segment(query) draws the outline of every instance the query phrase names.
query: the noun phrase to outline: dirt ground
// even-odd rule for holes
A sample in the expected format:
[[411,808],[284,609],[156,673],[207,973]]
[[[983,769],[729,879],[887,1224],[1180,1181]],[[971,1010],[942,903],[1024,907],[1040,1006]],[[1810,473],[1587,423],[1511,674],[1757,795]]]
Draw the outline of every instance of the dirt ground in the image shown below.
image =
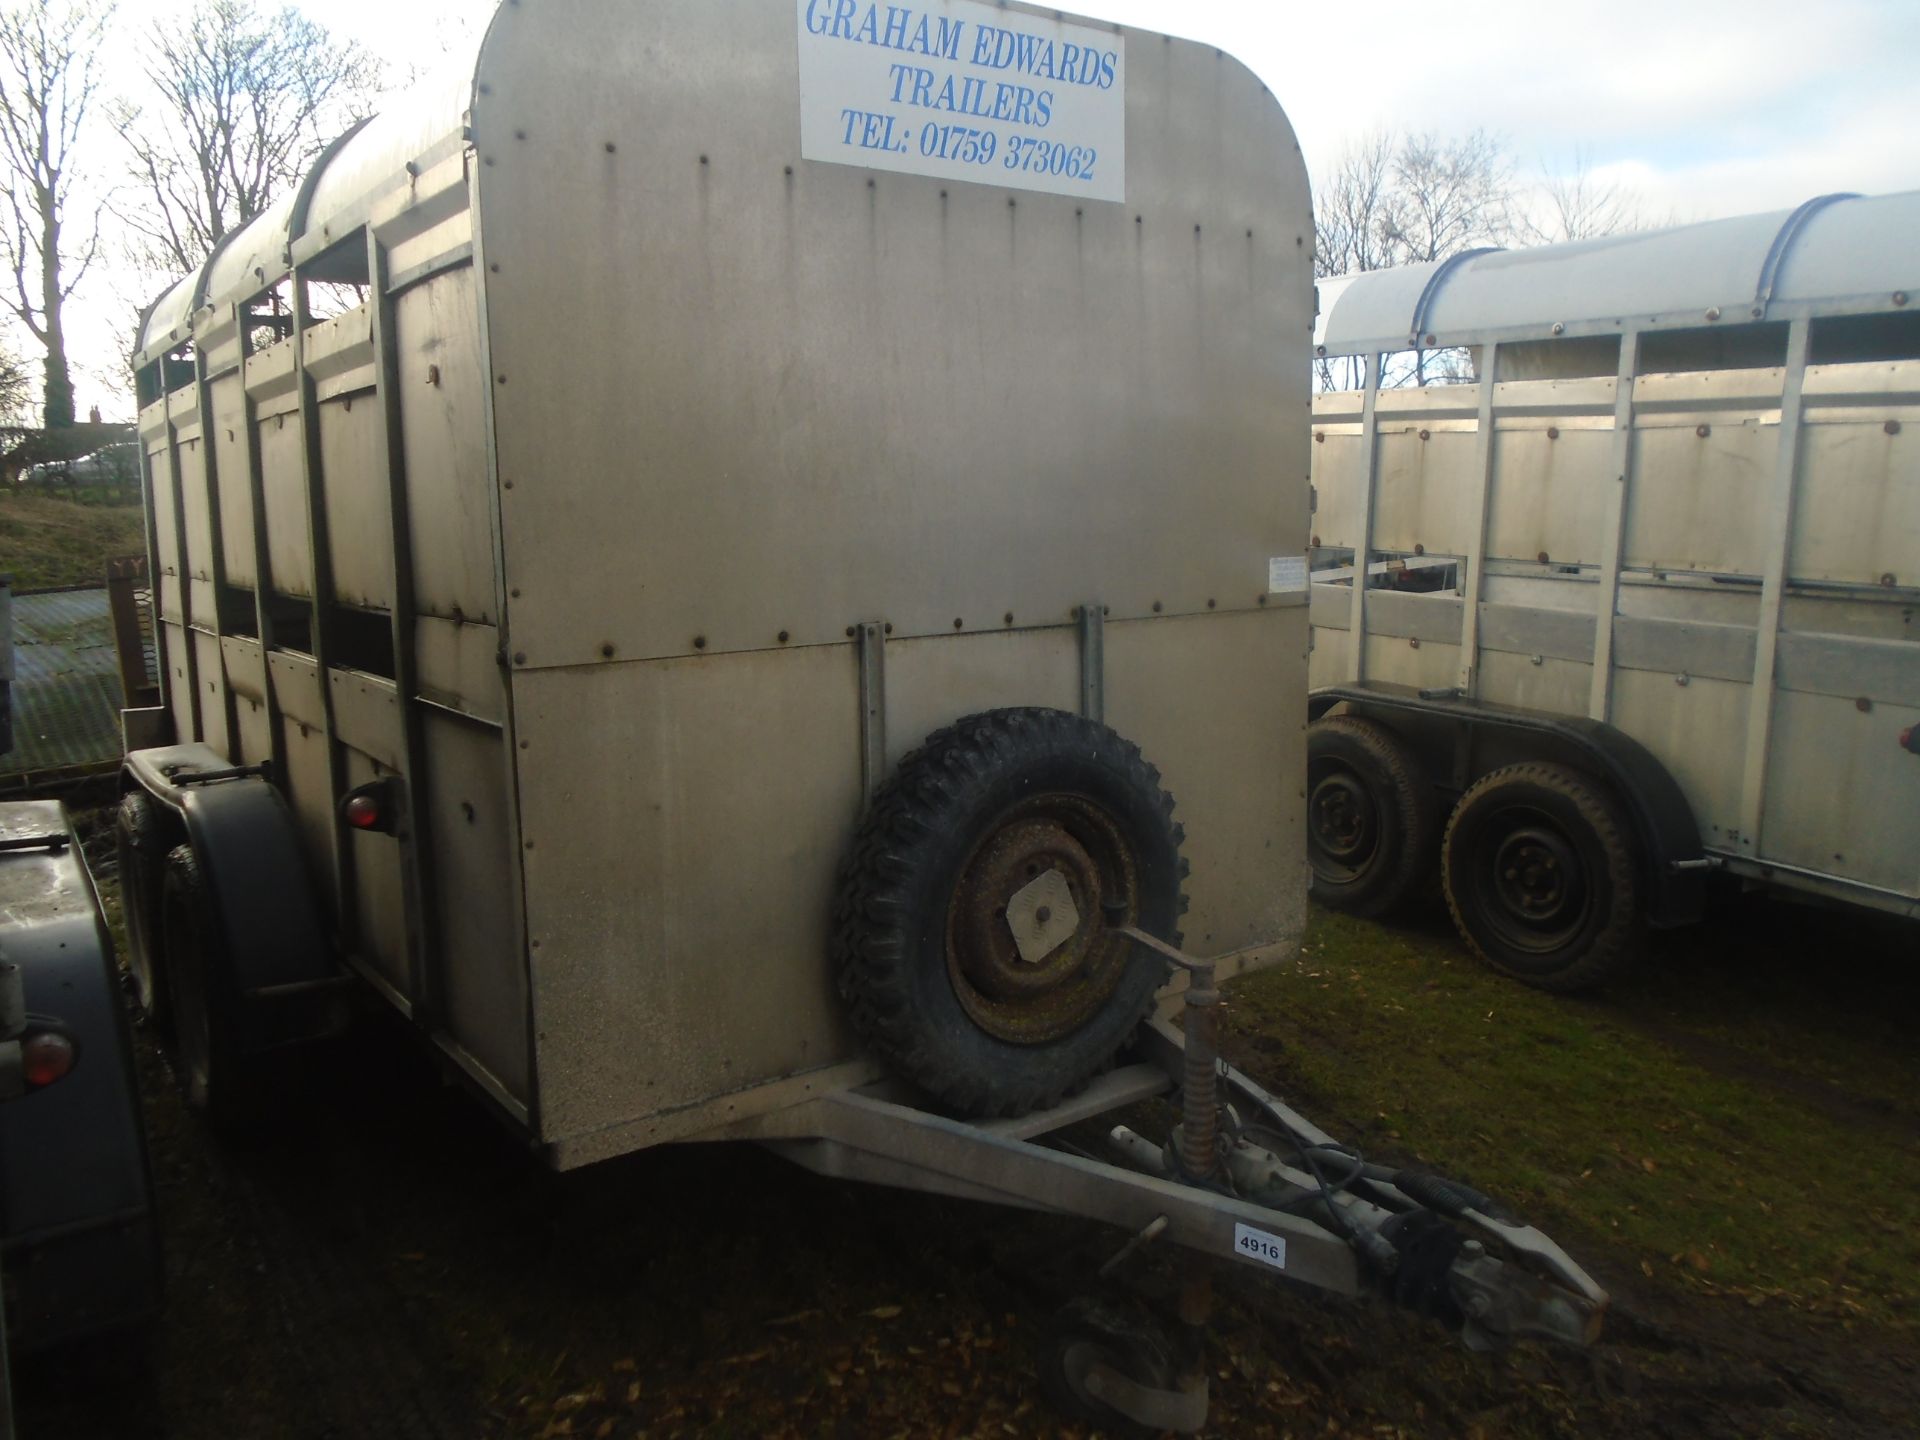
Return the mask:
[[[1084,1435],[1049,1411],[1032,1381],[1040,1330],[1056,1305],[1093,1288],[1093,1273],[1124,1238],[1068,1221],[824,1181],[745,1147],[660,1149],[565,1177],[547,1172],[461,1090],[446,1085],[397,1028],[372,1016],[293,1079],[280,1140],[246,1152],[217,1147],[183,1110],[147,1037],[140,1039],[169,1288],[166,1319],[142,1341],[27,1362],[17,1375],[23,1437],[341,1440],[360,1437],[973,1436]],[[1916,1436],[1920,1396],[1912,1318],[1870,1323],[1649,1277],[1646,1256],[1593,1220],[1548,1227],[1617,1297],[1607,1339],[1591,1354],[1524,1347],[1489,1357],[1382,1303],[1344,1303],[1282,1289],[1249,1270],[1224,1269],[1211,1353],[1215,1436],[1572,1437]],[[1289,1049],[1243,1027],[1236,1056],[1256,1077],[1289,1094]],[[1861,1144],[1905,1144],[1873,1108],[1838,1104],[1830,1123],[1859,1125]],[[1699,1048],[1684,1036],[1691,1063],[1750,1068],[1761,1056],[1735,1042]],[[1354,1103],[1313,1113],[1332,1128],[1361,1125],[1369,1115]],[[1165,1284],[1164,1256],[1132,1268],[1137,1283]],[[1856,996],[1862,1018],[1886,1002],[1867,985]],[[1765,948],[1771,928],[1762,918],[1745,944]],[[1826,929],[1844,955],[1852,921]]]

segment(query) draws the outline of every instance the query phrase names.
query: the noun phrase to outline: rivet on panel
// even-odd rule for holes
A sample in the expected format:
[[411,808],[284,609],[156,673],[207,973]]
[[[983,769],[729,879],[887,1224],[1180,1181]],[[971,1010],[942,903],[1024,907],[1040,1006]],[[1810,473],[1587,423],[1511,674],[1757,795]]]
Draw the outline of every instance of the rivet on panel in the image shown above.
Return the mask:
[[498,384],[505,385],[507,382],[508,377],[504,374],[499,374],[496,378]]
[[499,262],[491,262],[488,267],[490,273],[499,274],[501,269]]
[[1437,342],[1434,334],[1427,334],[1424,338],[1424,344],[1429,347],[1435,346]]
[[515,482],[511,480],[507,480],[503,482],[503,488],[506,490],[510,490],[514,489]]
[[1549,553],[1545,551],[1537,552],[1537,563],[1544,565],[1551,563]]
[[521,597],[522,592],[519,588],[510,589],[510,598],[517,599]]
[[1559,438],[1560,434],[1558,427],[1550,426],[1545,433],[1549,441],[1555,441]]
[[1326,437],[1326,432],[1316,431],[1314,438],[1316,443],[1325,443]]
[[886,622],[883,627],[883,634],[891,635],[894,631],[894,625],[890,622]]
[[1721,317],[1721,312],[1719,307],[1710,307],[1705,314],[1705,318],[1710,322],[1717,322]]
[[1424,556],[1425,552],[1423,543],[1417,543],[1414,547],[1414,553],[1416,557]]
[[528,138],[527,133],[524,129],[517,129],[514,133],[514,138],[518,141],[524,141]]
[[1540,654],[1534,654],[1530,656],[1530,665],[1537,667],[1543,666],[1544,662],[1544,656]]
[[531,852],[535,847],[535,842],[532,840],[528,840],[524,842],[524,849]]
[[1707,424],[1701,424],[1696,427],[1696,436],[1703,439],[1711,437],[1711,426]]
[[1908,302],[1908,293],[1904,291],[1895,291],[1892,296],[1892,302],[1897,307],[1904,307]]
[[518,748],[524,751],[530,749],[530,741],[523,739],[519,741]]
[[1269,596],[1266,594],[1262,594],[1257,597],[1257,603],[1261,606],[1266,606],[1269,602]]
[[1566,328],[1564,322],[1555,322],[1551,328],[1551,333],[1556,336],[1564,334]]
[[1164,608],[1163,604],[1159,599],[1152,602],[1152,609],[1154,613],[1161,613]]
[[857,627],[851,625],[846,627],[845,634],[847,638],[853,638],[857,633]]
[[1690,675],[1684,672],[1675,675],[1675,682],[1677,686],[1685,687],[1690,684]]
[[1012,626],[1015,621],[1015,615],[1011,612],[1007,612],[1003,617],[1003,623],[1008,626]]
[[1421,648],[1421,641],[1417,638],[1410,638],[1408,643],[1411,649],[1417,649]]
[[604,643],[600,648],[600,652],[603,658],[609,659],[613,658],[616,653],[616,647],[611,643]]
[[1902,429],[1901,422],[1897,420],[1889,420],[1884,423],[1883,430],[1886,435],[1893,436],[1900,434]]
[[1320,548],[1322,544],[1321,537],[1317,534],[1310,536],[1310,546],[1313,548]]
[[611,154],[616,153],[617,149],[616,142],[609,140],[604,143],[604,149],[606,153]]
[[525,652],[516,652],[513,658],[513,664],[524,666],[527,662],[527,656]]
[[699,155],[699,165],[706,166],[710,163],[709,158],[706,154]]
[[959,630],[963,628],[963,619],[959,617],[956,617],[953,622],[953,627],[955,630]]
[[708,643],[705,636],[695,636],[693,642],[694,646],[696,650],[704,650]]
[[1419,430],[1419,439],[1424,442],[1430,440],[1431,436],[1431,432],[1425,429]]
[[1873,708],[1873,702],[1870,697],[1862,696],[1855,699],[1855,709],[1861,713],[1870,713]]
[[1891,572],[1885,572],[1879,578],[1879,582],[1883,587],[1892,588],[1897,585],[1897,578],[1895,574]]
[[787,644],[790,639],[790,634],[787,630],[783,630],[778,633],[777,639],[779,644]]
[[1206,603],[1209,610],[1213,610],[1217,608],[1217,602],[1214,598],[1209,598]]

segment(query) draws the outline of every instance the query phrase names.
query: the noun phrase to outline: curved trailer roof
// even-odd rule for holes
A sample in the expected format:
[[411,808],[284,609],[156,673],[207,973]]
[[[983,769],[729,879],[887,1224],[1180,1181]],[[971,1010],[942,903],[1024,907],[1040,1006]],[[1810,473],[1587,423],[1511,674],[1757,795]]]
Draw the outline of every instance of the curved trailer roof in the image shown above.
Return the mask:
[[1327,356],[1457,346],[1509,339],[1620,333],[1624,329],[1666,329],[1784,319],[1807,313],[1868,313],[1900,309],[1920,286],[1920,250],[1910,238],[1920,231],[1920,190],[1879,197],[1828,195],[1795,209],[1522,250],[1477,250],[1443,261],[1347,277],[1323,285],[1341,287],[1328,306],[1316,347]]
[[203,268],[181,279],[155,302],[144,321],[134,362],[147,365],[187,341],[195,313],[205,306],[253,296],[279,280],[290,266],[296,246],[304,252],[325,243],[331,231],[346,232],[379,194],[402,185],[442,153],[442,147],[466,142],[480,44],[384,111],[335,140],[309,170],[298,191],[284,196],[252,221],[225,237]]

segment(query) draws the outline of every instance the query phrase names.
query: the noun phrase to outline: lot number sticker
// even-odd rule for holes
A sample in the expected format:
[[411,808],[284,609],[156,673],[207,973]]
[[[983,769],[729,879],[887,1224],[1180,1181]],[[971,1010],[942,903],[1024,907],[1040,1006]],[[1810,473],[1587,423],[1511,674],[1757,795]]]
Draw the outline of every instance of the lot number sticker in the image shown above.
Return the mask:
[[802,154],[807,159],[1110,201],[1125,199],[1125,46],[1119,33],[961,0],[928,0],[916,5],[877,4],[862,0],[797,0]]
[[1286,1243],[1284,1239],[1237,1222],[1235,1228],[1235,1251],[1240,1256],[1277,1269],[1286,1269]]

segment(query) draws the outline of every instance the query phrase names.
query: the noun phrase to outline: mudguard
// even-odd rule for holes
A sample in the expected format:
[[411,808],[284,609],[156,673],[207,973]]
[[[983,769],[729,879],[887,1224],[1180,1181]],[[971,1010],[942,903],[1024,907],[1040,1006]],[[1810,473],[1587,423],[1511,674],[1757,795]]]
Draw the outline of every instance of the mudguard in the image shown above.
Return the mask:
[[140,1322],[152,1316],[160,1302],[161,1270],[146,1146],[127,1021],[110,939],[93,883],[58,802],[15,802],[0,806],[0,890],[0,955],[20,968],[28,1014],[57,1022],[77,1038],[78,1059],[71,1073],[45,1088],[0,1102],[0,1250],[4,1255],[8,1335],[22,1349],[51,1344]]
[[[1697,922],[1704,910],[1703,846],[1695,816],[1676,780],[1646,747],[1615,727],[1592,719],[1492,705],[1450,693],[1436,694],[1375,682],[1317,688],[1309,698],[1309,718],[1315,721],[1342,702],[1354,713],[1372,716],[1422,742],[1434,776],[1447,776],[1458,755],[1451,745],[1434,746],[1435,734],[1450,738],[1465,732],[1497,732],[1529,754],[1574,764],[1603,778],[1628,808],[1649,891],[1646,917],[1657,927]],[[1463,791],[1476,775],[1454,774],[1454,787]]]
[[237,771],[207,747],[195,745],[136,752],[128,757],[127,774],[178,813],[204,873],[225,942],[243,1050],[254,1053],[336,1033],[345,1019],[335,985],[345,974],[335,958],[292,813],[280,793],[261,772]]

